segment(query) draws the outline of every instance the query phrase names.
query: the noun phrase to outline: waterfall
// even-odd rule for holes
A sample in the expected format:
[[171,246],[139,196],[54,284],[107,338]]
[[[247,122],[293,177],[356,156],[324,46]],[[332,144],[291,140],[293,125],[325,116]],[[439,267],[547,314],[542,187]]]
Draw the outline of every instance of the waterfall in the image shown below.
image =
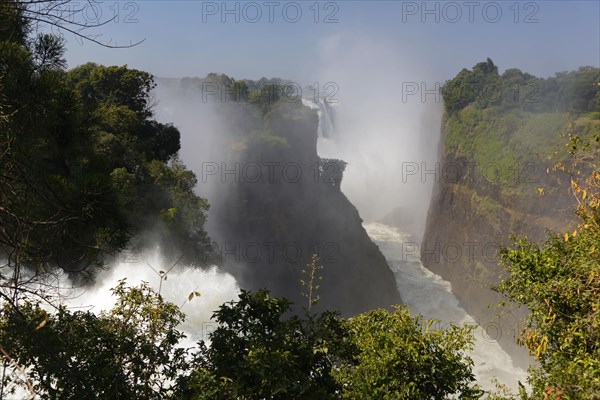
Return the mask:
[[317,111],[319,119],[318,132],[318,137],[320,138],[331,139],[335,137],[336,122],[336,104],[320,98],[317,102],[304,98],[302,100],[304,105]]

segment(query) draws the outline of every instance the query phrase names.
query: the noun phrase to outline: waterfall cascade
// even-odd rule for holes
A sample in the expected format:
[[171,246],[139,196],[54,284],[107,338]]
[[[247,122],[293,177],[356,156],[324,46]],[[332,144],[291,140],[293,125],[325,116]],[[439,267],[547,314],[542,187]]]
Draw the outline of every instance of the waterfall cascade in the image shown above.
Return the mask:
[[319,99],[318,102],[303,98],[302,101],[305,106],[317,110],[318,116],[319,117],[318,134],[319,138],[331,139],[335,137],[336,123],[335,124],[336,114],[336,108],[338,103],[334,103],[323,99]]

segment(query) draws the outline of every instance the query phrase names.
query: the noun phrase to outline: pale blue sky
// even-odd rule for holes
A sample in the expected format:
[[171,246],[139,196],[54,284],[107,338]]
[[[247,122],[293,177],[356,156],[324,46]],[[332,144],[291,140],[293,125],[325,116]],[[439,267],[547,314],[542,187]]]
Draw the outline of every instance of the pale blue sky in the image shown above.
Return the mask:
[[[600,1],[482,1],[430,2],[384,1],[370,1],[226,2],[146,0],[140,1],[110,1],[99,3],[98,8],[104,20],[118,14],[120,18],[90,32],[103,35],[98,39],[120,44],[146,39],[141,45],[126,49],[105,49],[91,43],[80,44],[67,33],[69,67],[91,60],[103,64],[129,65],[164,77],[203,76],[210,72],[223,72],[238,78],[283,77],[306,83],[318,79],[315,70],[326,66],[329,47],[333,41],[339,46],[352,46],[352,42],[367,37],[369,43],[383,46],[386,52],[428,69],[440,80],[451,78],[461,69],[490,57],[501,69],[516,67],[538,76],[549,76],[558,71],[571,70],[583,65],[600,66]],[[86,10],[88,18],[92,20],[94,14]],[[225,8],[233,11],[227,15]]]

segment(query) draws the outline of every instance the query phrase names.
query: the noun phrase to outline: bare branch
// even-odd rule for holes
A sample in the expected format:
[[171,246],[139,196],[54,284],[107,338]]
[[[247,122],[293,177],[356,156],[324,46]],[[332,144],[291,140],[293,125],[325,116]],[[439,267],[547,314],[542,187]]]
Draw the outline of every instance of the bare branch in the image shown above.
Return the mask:
[[[102,35],[83,32],[87,29],[97,28],[105,26],[109,23],[115,21],[117,15],[107,19],[94,22],[76,20],[75,16],[85,10],[87,6],[79,8],[74,7],[77,3],[72,7],[68,7],[74,1],[70,0],[18,0],[14,1],[0,0],[0,8],[11,9],[17,11],[24,20],[36,24],[44,25],[73,34],[77,39],[88,41],[106,48],[128,48],[136,46],[144,42],[146,38],[124,45],[112,44],[112,39],[105,41],[97,39]],[[93,10],[101,3],[93,0],[87,0],[87,5]]]

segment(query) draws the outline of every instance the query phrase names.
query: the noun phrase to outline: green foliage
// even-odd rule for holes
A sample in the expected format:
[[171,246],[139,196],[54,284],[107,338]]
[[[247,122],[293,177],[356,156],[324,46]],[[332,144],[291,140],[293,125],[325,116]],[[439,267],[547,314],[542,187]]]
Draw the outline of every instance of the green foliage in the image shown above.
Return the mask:
[[502,248],[500,254],[506,274],[496,289],[518,304],[527,306],[530,312],[519,340],[539,362],[539,367],[531,369],[530,381],[533,389],[532,398],[597,399],[600,392],[600,288],[600,173],[597,156],[599,150],[600,135],[590,141],[583,141],[577,136],[573,136],[569,144],[573,153],[586,154],[581,159],[592,162],[583,165],[592,168],[589,177],[582,182],[580,178],[574,178],[571,185],[578,202],[576,213],[579,219],[578,228],[571,232],[550,234],[542,247],[524,238],[515,238],[513,248]]
[[471,328],[452,325],[440,331],[431,329],[432,321],[428,321],[423,331],[424,322],[419,317],[413,318],[406,308],[396,307],[392,313],[386,310],[374,310],[350,319],[346,323],[358,350],[355,364],[347,364],[333,371],[335,378],[342,385],[342,399],[441,399],[453,394],[462,399],[478,399],[483,392],[471,385],[474,379],[471,369],[473,364],[472,360],[464,355],[464,351],[471,347]]
[[203,347],[198,355],[197,367],[186,382],[187,394],[185,398],[196,399],[309,399],[330,399],[339,388],[330,374],[334,361],[339,358],[347,358],[352,348],[347,332],[333,313],[325,313],[315,319],[311,317],[304,320],[297,317],[283,318],[284,314],[289,311],[290,304],[287,300],[271,297],[265,290],[254,293],[242,291],[238,302],[223,305],[215,314],[215,320],[220,325],[210,336],[211,341],[210,348]]
[[[481,391],[472,386],[472,361],[463,354],[471,342],[470,328],[451,326],[439,331],[431,330],[431,320],[423,330],[423,320],[411,317],[406,309],[398,308],[393,312],[376,310],[345,321],[332,312],[301,318],[289,315],[290,303],[285,299],[271,297],[265,289],[255,293],[241,291],[238,301],[222,305],[213,317],[219,326],[210,336],[210,348],[201,342],[199,349],[193,356],[180,346],[184,335],[176,329],[184,317],[177,306],[164,300],[146,284],[130,289],[122,280],[113,291],[117,298],[115,306],[109,311],[95,315],[90,312],[71,311],[61,306],[52,314],[28,299],[21,300],[16,306],[6,303],[0,311],[0,346],[5,368],[1,384],[7,394],[20,384],[43,398],[56,399],[106,398],[117,399],[208,399],[212,400],[265,399],[385,399],[442,398],[453,394],[465,399],[478,399]],[[20,374],[12,373],[10,368],[21,370]],[[193,291],[188,300],[200,294]]]
[[197,181],[195,176],[176,156],[180,146],[180,133],[174,126],[148,119],[150,100],[149,94],[154,86],[153,78],[147,73],[120,67],[107,67],[87,64],[68,72],[67,80],[78,92],[91,114],[89,129],[94,139],[94,149],[107,160],[107,172],[111,174],[116,191],[123,207],[128,210],[127,222],[135,232],[159,228],[154,239],[174,252],[184,252],[189,261],[200,262],[204,257],[208,239],[203,229],[208,203],[193,192]]
[[18,0],[3,0],[0,6],[0,42],[13,42],[21,45],[25,45],[30,28],[27,20],[23,16],[23,9],[20,5]]
[[[455,112],[447,112],[444,117],[444,149],[449,173],[447,181],[471,188],[481,197],[489,197],[500,205],[513,210],[529,214],[543,214],[551,205],[539,206],[543,195],[553,195],[558,191],[560,197],[557,202],[565,205],[571,202],[567,192],[569,178],[567,174],[553,169],[553,163],[567,160],[569,155],[564,143],[566,130],[570,129],[583,140],[588,140],[598,134],[600,126],[600,119],[596,113],[573,114],[558,112],[532,112],[517,108],[504,109],[500,106],[494,106],[482,109],[473,103]],[[453,171],[457,165],[462,175],[458,177]],[[562,214],[558,217],[565,219]]]
[[134,200],[134,206],[135,214],[141,219],[145,210],[158,210],[161,216],[170,215],[167,221],[163,217],[162,222],[166,222],[167,229],[163,240],[173,242],[177,247],[177,251],[182,253],[190,260],[205,260],[208,249],[209,240],[203,228],[206,218],[204,211],[209,209],[208,202],[194,193],[197,179],[194,173],[186,168],[178,158],[174,158],[167,164],[155,160],[148,164],[148,177],[152,184],[140,183],[139,191]]
[[[204,260],[208,239],[203,229],[208,202],[194,194],[195,176],[176,158],[180,145],[180,133],[174,126],[151,120],[153,78],[149,73],[123,67],[103,67],[90,62],[65,73],[64,43],[61,38],[47,34],[40,34],[29,42],[0,37],[0,86],[2,90],[2,124],[3,135],[0,139],[0,167],[4,173],[0,177],[0,246],[10,254],[9,263],[45,269],[48,264],[57,265],[69,271],[83,271],[90,265],[100,263],[104,253],[118,251],[126,246],[131,237],[138,237],[136,244],[146,246],[139,234],[145,230],[159,228],[158,244],[177,252],[184,248],[190,262]],[[11,29],[24,32],[10,8],[2,5],[0,16],[15,23]]]
[[[64,83],[60,64],[61,50],[56,48],[44,55],[33,53],[24,46],[13,41],[0,42],[0,85],[3,89],[5,119],[0,144],[0,168],[3,172],[0,178],[0,225],[2,229],[0,243],[11,255],[9,262],[18,265],[23,264],[44,269],[48,262],[70,270],[79,270],[94,262],[102,252],[114,250],[126,245],[127,231],[107,174],[97,168],[97,162],[89,157],[89,143],[80,124],[80,112],[76,93]],[[60,41],[44,36],[47,45],[60,47]]]
[[64,45],[65,41],[63,37],[61,37],[49,34],[38,34],[33,45],[33,52],[35,56],[35,62],[38,68],[47,69],[63,70],[66,68],[65,49]]
[[442,89],[442,93],[447,111],[457,111],[476,101],[480,108],[484,108],[488,106],[490,97],[489,90],[493,89],[495,84],[498,80],[498,69],[489,57],[486,62],[479,63],[473,67],[472,71],[464,69],[453,79],[447,82]]
[[345,321],[328,312],[317,317],[309,316],[303,319],[293,316],[283,319],[291,304],[286,300],[271,297],[265,290],[255,293],[242,291],[238,302],[223,306],[214,314],[219,326],[211,335],[211,348],[203,347],[198,355],[193,373],[181,381],[183,399],[387,399],[441,398],[453,394],[465,399],[478,399],[482,392],[473,386],[472,361],[463,354],[472,341],[471,328],[452,326],[440,331],[430,329],[433,321],[428,322],[425,331],[422,319],[411,317],[406,309],[398,308],[392,313],[385,310],[372,311]]
[[[113,309],[98,315],[81,311],[72,312],[61,306],[55,313],[48,313],[37,304],[25,300],[15,308],[5,305],[0,312],[0,341],[4,355],[10,357],[14,365],[26,366],[26,378],[34,392],[43,398],[54,399],[166,399],[172,396],[174,379],[187,367],[184,349],[175,347],[184,336],[175,328],[183,319],[183,314],[175,305],[165,301],[145,284],[135,288],[128,288],[123,280],[112,292],[118,299]],[[9,373],[4,375],[3,387],[8,388],[12,384],[17,384],[24,378]]]
[[77,80],[71,79],[75,84],[76,89],[81,95],[82,100],[91,107],[96,107],[102,104],[118,106],[125,106],[137,113],[143,118],[147,118],[152,115],[150,98],[150,94],[155,85],[152,75],[146,72],[127,68],[127,66],[113,66],[109,67],[99,66],[91,68],[86,64],[74,69],[71,73],[81,78]]
[[486,62],[479,63],[473,67],[472,71],[464,69],[454,78],[445,83],[441,90],[447,112],[454,113],[459,111],[470,105],[480,109],[496,106],[506,110],[515,108],[532,112],[573,112],[578,113],[597,110],[600,105],[600,69],[592,67],[582,67],[576,71],[568,73],[560,73],[547,79],[538,78],[517,69],[507,69],[502,75],[498,75],[498,69],[488,57]]

